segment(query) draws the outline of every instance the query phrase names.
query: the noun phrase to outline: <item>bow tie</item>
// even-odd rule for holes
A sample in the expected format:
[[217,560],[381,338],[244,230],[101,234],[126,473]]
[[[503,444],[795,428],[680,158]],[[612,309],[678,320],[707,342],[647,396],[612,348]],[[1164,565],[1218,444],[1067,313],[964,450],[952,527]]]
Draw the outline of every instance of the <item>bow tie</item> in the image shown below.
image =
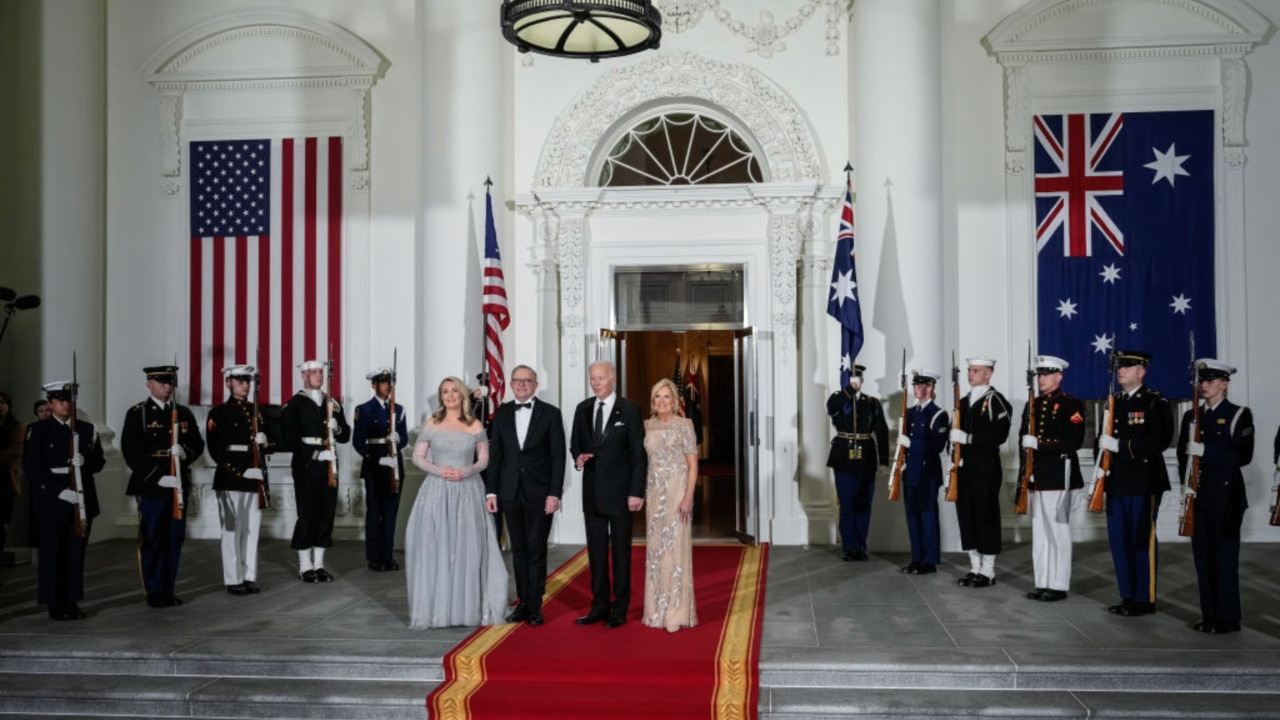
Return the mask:
[[532,409],[532,402],[527,402],[525,403],[515,403],[515,407],[517,410],[522,409]]

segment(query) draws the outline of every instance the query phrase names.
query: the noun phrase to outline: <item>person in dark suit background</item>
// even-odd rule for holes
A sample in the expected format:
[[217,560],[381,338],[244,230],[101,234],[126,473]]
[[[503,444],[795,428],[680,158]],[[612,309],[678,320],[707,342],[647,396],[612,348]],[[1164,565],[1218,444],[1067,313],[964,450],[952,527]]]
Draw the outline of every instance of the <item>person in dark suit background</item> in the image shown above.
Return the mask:
[[490,426],[489,465],[486,480],[486,510],[495,513],[501,500],[507,523],[518,599],[518,604],[506,618],[508,622],[526,622],[533,627],[543,625],[542,600],[547,572],[547,540],[554,513],[559,510],[565,469],[566,439],[561,411],[555,406],[534,398],[538,383],[536,372],[525,364],[513,368],[510,382],[515,399],[499,407]]
[[[594,396],[577,405],[574,417],[570,445],[576,469],[583,471],[583,503],[592,591],[590,612],[574,621],[581,626],[604,621],[606,627],[615,628],[625,624],[631,596],[630,571],[632,536],[632,512],[643,509],[647,460],[643,443],[644,432],[642,419],[637,405],[615,394],[616,374],[612,362],[598,361],[589,366],[589,383]],[[612,589],[609,582],[610,556],[612,560]]]

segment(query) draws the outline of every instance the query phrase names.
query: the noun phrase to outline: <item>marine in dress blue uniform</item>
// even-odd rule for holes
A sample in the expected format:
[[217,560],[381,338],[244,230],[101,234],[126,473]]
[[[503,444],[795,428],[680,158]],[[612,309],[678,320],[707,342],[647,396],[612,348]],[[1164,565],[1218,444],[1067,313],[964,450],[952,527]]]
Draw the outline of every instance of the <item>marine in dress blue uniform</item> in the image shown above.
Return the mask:
[[1187,469],[1193,457],[1200,457],[1199,488],[1193,492],[1184,482],[1183,491],[1195,497],[1192,545],[1197,575],[1202,619],[1192,627],[1204,633],[1217,634],[1239,631],[1241,618],[1239,574],[1240,528],[1248,504],[1242,469],[1252,461],[1255,437],[1255,430],[1250,409],[1233,403],[1227,397],[1230,379],[1237,369],[1217,359],[1195,360],[1200,407],[1200,443],[1194,442],[1193,411],[1188,409],[1183,415],[1177,443],[1177,454],[1181,478],[1188,478]]
[[990,385],[996,361],[986,355],[966,359],[968,367],[967,378],[971,389],[968,395],[962,397],[960,405],[960,429],[952,429],[949,434],[950,441],[961,445],[956,508],[962,547],[969,555],[972,570],[956,581],[958,585],[984,588],[996,583],[995,558],[1002,550],[999,492],[1004,480],[999,450],[1007,439],[1012,423],[1012,408],[1007,399]]
[[1105,482],[1108,534],[1121,602],[1108,607],[1108,612],[1128,617],[1155,613],[1158,548],[1156,525],[1161,496],[1171,488],[1162,452],[1169,446],[1173,433],[1172,411],[1166,399],[1158,392],[1146,387],[1143,382],[1152,354],[1142,351],[1125,350],[1117,352],[1114,359],[1120,391],[1115,394],[1114,435],[1099,434],[1097,448],[1112,452],[1110,470]]
[[[137,499],[140,517],[139,538],[139,564],[148,604],[155,609],[183,604],[175,592],[181,550],[185,537],[186,510],[174,519],[174,488],[180,488],[185,509],[191,488],[191,465],[204,452],[204,442],[199,432],[199,425],[188,407],[177,404],[178,440],[173,442],[172,423],[178,367],[170,365],[143,368],[150,397],[127,410],[121,437],[122,452],[131,472],[126,492]],[[171,474],[171,460],[177,458],[179,476]]]
[[[219,518],[222,531],[221,547],[224,581],[228,594],[240,596],[261,592],[257,582],[257,561],[261,519],[259,492],[269,496],[266,455],[272,449],[264,432],[254,433],[254,414],[258,410],[248,395],[257,371],[252,365],[237,365],[223,368],[223,373],[230,397],[210,410],[206,420],[207,449],[216,466],[213,485],[218,503]],[[258,446],[258,467],[254,466],[254,444]],[[259,412],[257,427],[266,427]]]
[[940,374],[934,370],[913,370],[912,389],[917,403],[907,410],[898,443],[907,447],[902,477],[902,496],[911,546],[911,562],[900,571],[907,574],[934,574],[940,561],[940,538],[938,508],[938,494],[943,482],[940,454],[946,447],[950,422],[948,413],[934,402],[934,391]]
[[[1050,602],[1061,601],[1069,595],[1072,564],[1072,538],[1069,524],[1073,491],[1084,487],[1077,451],[1082,447],[1085,433],[1085,410],[1083,402],[1061,390],[1062,373],[1068,366],[1068,362],[1055,356],[1041,355],[1036,358],[1035,370],[1039,394],[1024,409],[1020,426],[1021,446],[1032,451],[1032,477],[1029,483],[1029,504],[1032,517],[1032,556],[1035,587],[1025,596],[1029,599]],[[1035,416],[1035,434],[1029,434],[1031,412]]]
[[[354,449],[362,456],[360,474],[364,482],[366,511],[365,544],[367,567],[374,571],[392,571],[401,569],[394,557],[396,522],[401,495],[399,488],[392,489],[393,468],[404,478],[403,450],[407,444],[407,426],[403,407],[396,403],[394,428],[391,423],[389,401],[394,378],[392,368],[379,368],[366,375],[374,391],[374,397],[355,408],[352,440]],[[390,454],[393,447],[397,450],[394,457]]]
[[[105,467],[105,457],[94,426],[71,416],[75,386],[72,382],[60,381],[42,386],[53,410],[51,416],[28,425],[23,450],[23,466],[31,493],[31,509],[37,546],[37,602],[46,605],[51,619],[62,621],[81,619],[85,616],[76,603],[84,598],[84,569],[87,545],[93,520],[100,512],[94,476]],[[81,500],[72,486],[73,474],[77,466],[85,511],[83,536],[78,535],[75,513]],[[78,438],[79,455],[72,454],[73,431]]]
[[855,365],[849,385],[834,393],[827,399],[827,411],[836,430],[836,436],[832,439],[827,466],[833,469],[839,505],[839,525],[842,547],[842,560],[864,561],[868,559],[867,540],[877,468],[889,464],[887,424],[880,401],[860,393],[865,366]]

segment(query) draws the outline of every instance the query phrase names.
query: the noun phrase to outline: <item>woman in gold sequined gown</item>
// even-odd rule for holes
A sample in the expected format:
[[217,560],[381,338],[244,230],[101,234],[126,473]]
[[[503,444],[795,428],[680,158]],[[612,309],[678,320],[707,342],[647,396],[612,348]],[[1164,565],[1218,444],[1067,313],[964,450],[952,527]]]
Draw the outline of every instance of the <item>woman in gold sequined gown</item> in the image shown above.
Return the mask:
[[678,391],[673,382],[663,378],[651,390],[652,417],[646,421],[644,445],[648,456],[646,492],[646,550],[644,624],[674,632],[697,625],[692,573],[691,522],[693,498],[698,472],[696,439],[691,421],[681,415],[678,403]]

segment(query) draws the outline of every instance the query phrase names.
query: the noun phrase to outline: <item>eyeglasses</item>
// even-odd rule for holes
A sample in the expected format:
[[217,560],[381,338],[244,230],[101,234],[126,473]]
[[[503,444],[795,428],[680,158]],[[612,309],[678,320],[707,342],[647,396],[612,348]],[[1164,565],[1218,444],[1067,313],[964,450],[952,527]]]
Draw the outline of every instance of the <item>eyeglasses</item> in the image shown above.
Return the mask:
[[537,382],[537,379],[519,378],[513,378],[511,381],[512,384],[532,384]]

